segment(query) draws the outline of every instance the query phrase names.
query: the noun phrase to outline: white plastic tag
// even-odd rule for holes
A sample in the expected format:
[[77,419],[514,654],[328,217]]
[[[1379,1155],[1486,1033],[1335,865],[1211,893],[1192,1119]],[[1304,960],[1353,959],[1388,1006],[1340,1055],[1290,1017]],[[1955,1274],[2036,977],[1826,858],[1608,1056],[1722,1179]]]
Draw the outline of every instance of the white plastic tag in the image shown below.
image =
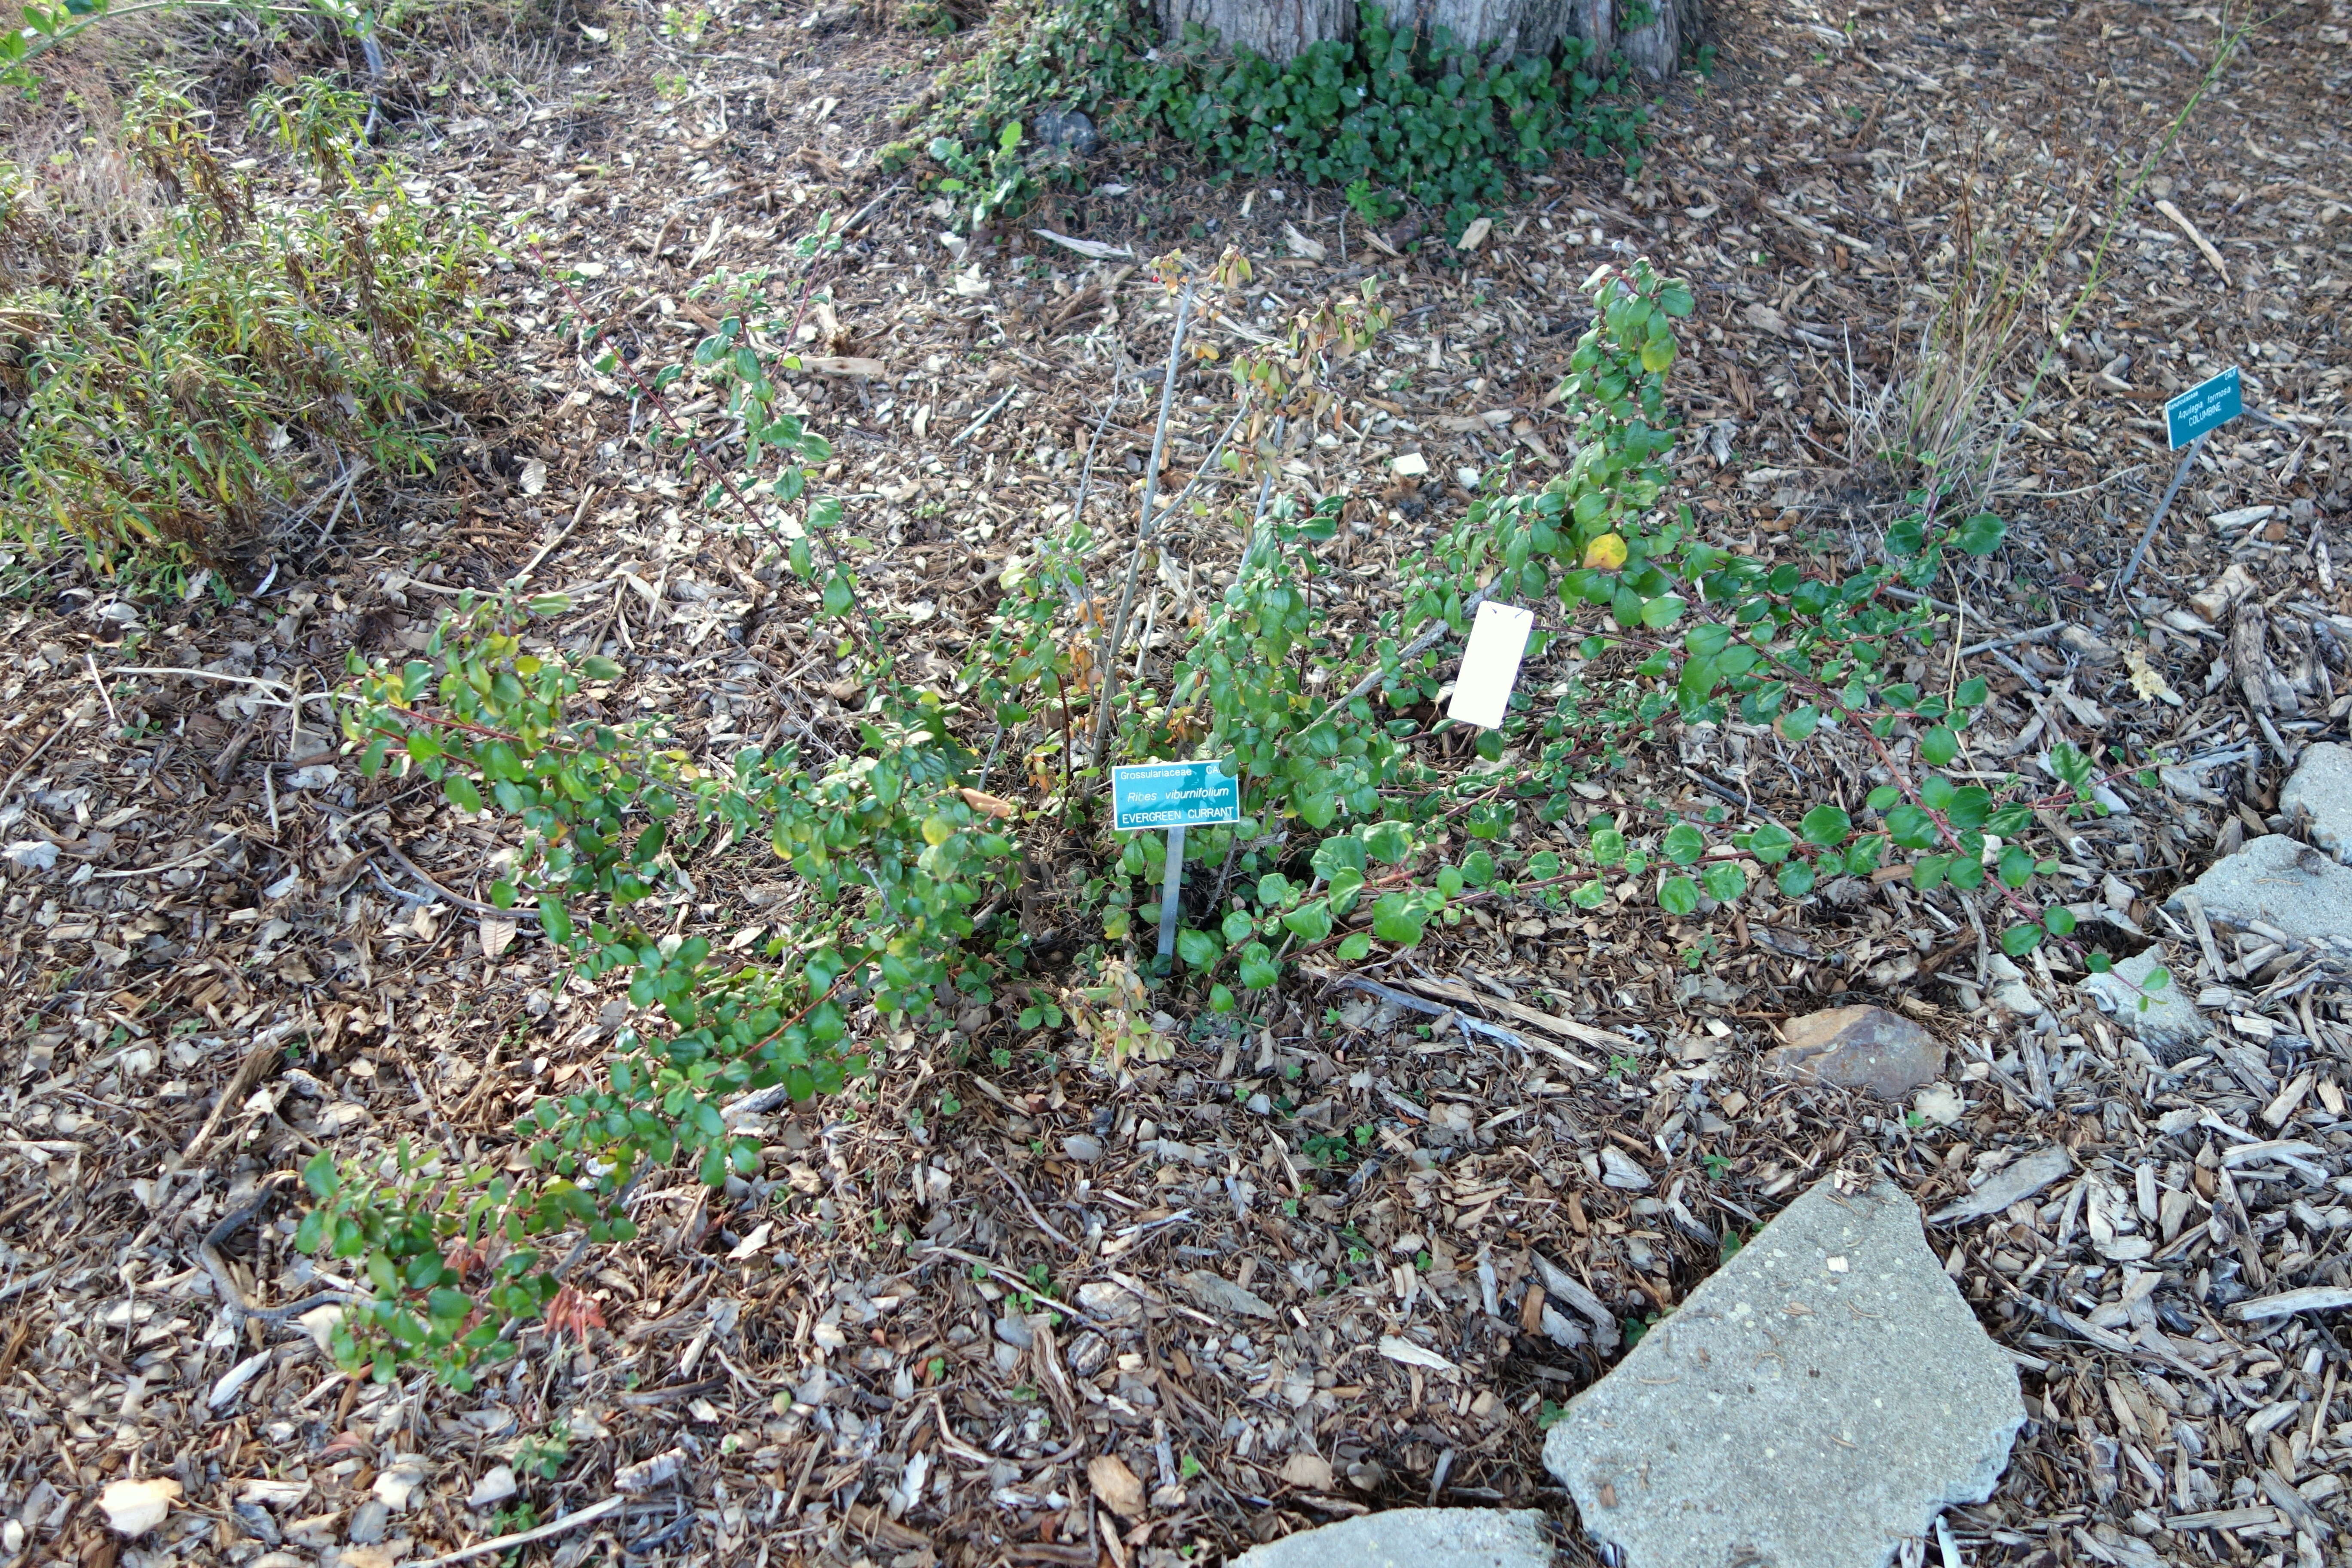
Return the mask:
[[1501,726],[1532,627],[1533,611],[1489,601],[1479,604],[1448,709],[1450,720],[1484,728]]

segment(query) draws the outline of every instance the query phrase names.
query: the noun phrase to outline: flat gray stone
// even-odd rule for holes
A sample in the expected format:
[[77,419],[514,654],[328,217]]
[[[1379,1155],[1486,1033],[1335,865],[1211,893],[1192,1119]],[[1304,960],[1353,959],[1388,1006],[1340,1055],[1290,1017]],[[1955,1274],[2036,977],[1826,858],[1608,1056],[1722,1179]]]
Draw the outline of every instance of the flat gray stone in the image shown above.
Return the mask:
[[1396,1510],[1360,1516],[1255,1547],[1235,1560],[1233,1568],[1550,1568],[1555,1555],[1539,1511],[1426,1508]]
[[1924,1239],[1916,1205],[1888,1183],[1862,1194],[1838,1193],[1827,1180],[1793,1203],[1638,1343],[1612,1373],[1573,1399],[1546,1440],[1545,1465],[1572,1494],[1587,1531],[1621,1550],[1625,1568],[1885,1568],[1904,1538],[1923,1535],[1939,1509],[1990,1496],[2025,1417],[2015,1366],[1984,1332]]
[[1853,1005],[1830,1009],[1788,1022],[1782,1028],[1786,1043],[1767,1053],[1768,1065],[1803,1081],[1865,1090],[1893,1103],[1939,1077],[1946,1058],[1943,1046],[1916,1023],[1877,1005]]
[[[2092,974],[2080,987],[2142,1042],[2161,1064],[2169,1065],[2189,1053],[2208,1034],[2207,1024],[2176,973],[2161,963],[2160,952],[2152,948],[2116,964],[2105,974]],[[2147,980],[2159,966],[2168,968],[2168,983],[2153,991],[2147,988]]]
[[2341,862],[2352,863],[2352,750],[2336,743],[2321,742],[2306,747],[2296,768],[2279,794],[2279,811],[2291,821],[2305,821],[2310,839]]
[[2252,840],[2204,872],[2192,886],[2174,894],[2165,906],[2177,914],[2186,914],[2185,895],[2195,895],[2211,923],[2235,931],[2252,930],[2259,924],[2282,933],[2288,943],[2315,952],[2338,967],[2352,965],[2352,869],[2338,864],[2325,852],[2284,835],[2269,835]]

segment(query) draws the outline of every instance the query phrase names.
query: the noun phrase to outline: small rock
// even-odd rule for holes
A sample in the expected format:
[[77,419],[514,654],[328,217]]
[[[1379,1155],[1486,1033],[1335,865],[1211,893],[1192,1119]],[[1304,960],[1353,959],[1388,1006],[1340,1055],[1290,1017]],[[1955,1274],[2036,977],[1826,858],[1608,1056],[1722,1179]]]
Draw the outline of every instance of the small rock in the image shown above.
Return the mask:
[[515,1495],[518,1488],[515,1473],[509,1466],[502,1464],[493,1468],[478,1479],[468,1496],[466,1507],[475,1510],[487,1509]]
[[2281,932],[2294,946],[2314,950],[2338,966],[2352,964],[2352,872],[2318,849],[2282,835],[2268,835],[2252,840],[2204,872],[2190,888],[2176,893],[2165,907],[2185,917],[2184,892],[2196,895],[2212,924],[2240,931],[2257,921]]
[[1080,1133],[1065,1138],[1063,1147],[1066,1156],[1076,1163],[1094,1163],[1102,1157],[1104,1147],[1100,1141],[1089,1134]]
[[1645,1170],[1630,1157],[1613,1146],[1604,1145],[1601,1152],[1600,1158],[1603,1173],[1601,1179],[1605,1185],[1624,1190],[1641,1190],[1652,1186],[1652,1179]]
[[2152,948],[2116,964],[2107,973],[2090,975],[2080,986],[2104,1010],[2134,1034],[2164,1066],[2179,1060],[2208,1033],[2205,1021],[2184,989],[2168,973],[2166,983],[2151,989],[2147,982],[2161,966],[2159,951]]
[[1081,158],[1091,157],[1100,147],[1100,137],[1093,122],[1086,114],[1074,110],[1049,110],[1035,115],[1031,126],[1037,139],[1047,146],[1067,150]]
[[2342,862],[2352,865],[2352,748],[2324,742],[2307,746],[2296,769],[2279,794],[2279,810],[2291,821],[2307,822],[2310,839]]
[[140,1480],[118,1480],[108,1483],[99,1499],[110,1528],[126,1538],[137,1539],[163,1523],[173,1503],[183,1494],[181,1482],[166,1478]]
[[1825,1010],[1784,1025],[1785,1044],[1766,1054],[1769,1064],[1805,1081],[1866,1090],[1892,1103],[1937,1079],[1945,1061],[1944,1047],[1917,1024],[1879,1006],[1859,1005]]
[[1233,1568],[1549,1568],[1554,1553],[1540,1511],[1419,1508],[1382,1510],[1307,1531],[1255,1547],[1234,1561]]
[[1189,1292],[1208,1308],[1229,1314],[1255,1317],[1268,1321],[1278,1321],[1278,1314],[1273,1306],[1251,1291],[1208,1270],[1196,1270],[1182,1277],[1181,1281]]
[[1941,1508],[1990,1497],[2025,1417],[2015,1365],[1986,1334],[1923,1238],[1916,1206],[1890,1184],[1864,1194],[1833,1193],[1832,1177],[1792,1204],[1637,1344],[1612,1373],[1574,1398],[1546,1440],[1544,1464],[1571,1492],[1587,1530],[1619,1549],[1625,1568],[1763,1563],[1806,1568],[1884,1568],[1902,1539],[1921,1537]]

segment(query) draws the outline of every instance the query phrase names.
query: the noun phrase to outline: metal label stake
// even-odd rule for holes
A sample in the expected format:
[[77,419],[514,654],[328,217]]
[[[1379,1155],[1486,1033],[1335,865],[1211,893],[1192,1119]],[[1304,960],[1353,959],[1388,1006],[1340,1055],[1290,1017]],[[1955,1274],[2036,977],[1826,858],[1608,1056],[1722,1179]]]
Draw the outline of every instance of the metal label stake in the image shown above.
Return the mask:
[[1160,968],[1170,967],[1175,950],[1186,828],[1192,826],[1239,821],[1239,782],[1220,760],[1202,761],[1126,765],[1113,768],[1113,825],[1116,831],[1166,830],[1167,848],[1157,952]]
[[1168,828],[1166,843],[1167,856],[1160,908],[1157,956],[1164,965],[1172,959],[1177,928],[1186,826],[1180,824]]
[[2155,535],[2212,432],[2244,413],[2242,377],[2234,365],[2178,395],[2163,405],[2169,447],[2175,451],[2186,447],[2168,487],[2107,595],[2112,603],[2135,577]]

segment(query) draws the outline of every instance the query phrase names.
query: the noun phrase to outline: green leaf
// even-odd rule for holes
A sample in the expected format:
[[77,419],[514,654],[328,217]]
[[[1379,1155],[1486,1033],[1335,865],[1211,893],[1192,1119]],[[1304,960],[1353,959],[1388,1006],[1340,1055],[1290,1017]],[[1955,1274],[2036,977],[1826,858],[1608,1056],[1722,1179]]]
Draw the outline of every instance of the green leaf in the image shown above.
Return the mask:
[[1941,768],[1949,765],[1958,755],[1958,746],[1957,733],[1947,726],[1939,725],[1929,728],[1919,738],[1919,756],[1927,765]]
[[1870,810],[1885,813],[1896,805],[1901,799],[1901,792],[1897,785],[1888,784],[1874,788],[1866,798],[1865,805]]
[[1352,963],[1358,962],[1368,956],[1371,950],[1370,937],[1362,931],[1355,931],[1344,938],[1337,949],[1337,955],[1342,962]]
[[1801,742],[1809,738],[1817,730],[1821,716],[1817,708],[1811,705],[1805,705],[1780,716],[1775,721],[1775,727],[1783,737],[1791,742]]
[[2076,929],[2076,918],[2069,909],[2059,907],[2047,910],[2042,919],[2042,926],[2053,935],[2062,937],[2069,935]]
[[1975,514],[1966,519],[1958,528],[1954,541],[1958,547],[1971,556],[1985,557],[1999,549],[2005,536],[2005,525],[2000,518],[1989,512]]
[[1282,917],[1282,923],[1304,942],[1312,943],[1320,942],[1328,936],[1333,925],[1328,900],[1318,900],[1288,912]]
[[1991,798],[1990,791],[1981,786],[1973,784],[1960,787],[1954,791],[1946,809],[1948,818],[1953,827],[1965,832],[1979,829],[1985,826],[1991,811]]
[[1699,900],[1699,889],[1691,878],[1678,876],[1666,879],[1660,885],[1657,896],[1660,907],[1668,913],[1678,917],[1690,915],[1697,910]]
[[2022,956],[2040,944],[2045,933],[2040,925],[2021,925],[2010,927],[2001,933],[2000,944],[2004,953],[2013,958]]
[[1700,880],[1707,895],[1722,903],[1733,902],[1744,895],[1748,886],[1747,873],[1741,866],[1734,863],[1720,863],[1709,867],[1702,873]]
[[1207,1001],[1212,1012],[1221,1014],[1232,1013],[1237,1005],[1235,997],[1230,989],[1222,984],[1213,985]]
[[331,1152],[321,1148],[303,1167],[303,1178],[305,1185],[314,1197],[322,1201],[332,1196],[340,1187],[340,1176],[336,1163]]
[[1679,823],[1668,830],[1664,838],[1662,847],[1664,856],[1675,865],[1686,866],[1695,862],[1704,854],[1706,847],[1705,837],[1697,827],[1688,823]]
[[443,791],[447,799],[460,810],[471,813],[482,811],[483,804],[478,791],[471,779],[462,774],[452,773],[445,775],[442,781]]
[[1373,859],[1385,864],[1395,864],[1406,858],[1412,852],[1412,835],[1407,824],[1385,819],[1371,826],[1363,836],[1366,853]]
[[1270,951],[1262,942],[1252,942],[1237,951],[1237,973],[1243,986],[1247,989],[1265,989],[1275,984],[1279,975]]
[[1382,941],[1410,946],[1421,941],[1428,912],[1404,893],[1391,892],[1381,896],[1374,904],[1372,913],[1372,932]]
[[1809,863],[1796,862],[1784,867],[1778,875],[1777,883],[1780,890],[1784,896],[1794,899],[1803,898],[1812,891],[1816,879],[1813,868]]
[[1176,946],[1178,953],[1186,964],[1196,969],[1208,969],[1215,963],[1222,950],[1215,937],[1209,932],[1186,928],[1177,932]]
[[1850,836],[1852,829],[1851,819],[1846,811],[1823,802],[1808,811],[1801,821],[1800,830],[1806,842],[1825,847],[1832,847],[1841,844]]
[[2104,974],[2111,972],[2114,966],[2112,958],[2105,952],[2095,951],[2088,952],[2085,958],[2086,966],[2090,973],[2096,974]]

